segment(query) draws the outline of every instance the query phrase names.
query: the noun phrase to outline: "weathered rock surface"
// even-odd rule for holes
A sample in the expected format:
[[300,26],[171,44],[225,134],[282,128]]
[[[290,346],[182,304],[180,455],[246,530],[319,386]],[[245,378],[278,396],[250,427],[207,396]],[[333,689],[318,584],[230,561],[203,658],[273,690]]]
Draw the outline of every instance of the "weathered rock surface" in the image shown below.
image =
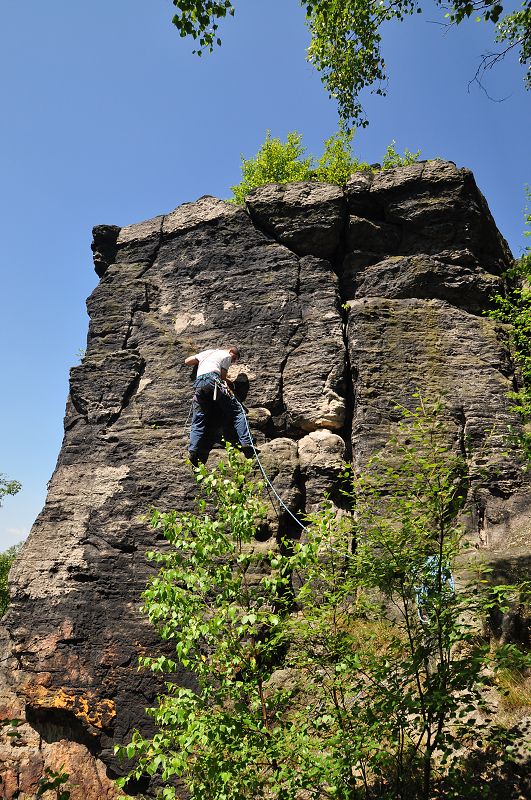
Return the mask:
[[285,185],[273,184],[264,186],[252,191],[247,199],[247,206],[253,220],[260,229],[272,235],[280,242],[299,254],[330,257],[335,254],[341,238],[344,220],[347,210],[343,191],[337,186],[320,183],[299,183]]
[[358,276],[355,298],[368,297],[382,297],[394,299],[416,298],[423,299],[440,299],[471,312],[480,314],[487,306],[490,297],[502,288],[502,278],[482,271],[478,264],[470,265],[439,260],[435,257],[422,254],[414,256],[390,256],[372,265],[368,265]]
[[[530,483],[507,439],[508,426],[519,427],[506,396],[515,381],[506,328],[481,315],[512,259],[470,172],[438,160],[383,172],[354,174],[346,189],[314,183],[262,187],[249,196],[248,211],[208,196],[181,206],[170,214],[123,228],[102,225],[94,229],[94,260],[100,282],[87,303],[90,316],[87,352],[82,364],[72,369],[63,445],[45,504],[12,575],[12,605],[5,620],[10,642],[4,643],[2,713],[24,717],[24,744],[2,743],[0,774],[3,798],[26,798],[44,765],[64,764],[75,777],[72,799],[114,798],[110,777],[121,770],[113,755],[113,743],[127,741],[134,727],[148,725],[143,711],[157,693],[152,676],[137,670],[137,656],[159,645],[137,606],[150,569],[144,552],[160,543],[144,521],[148,508],[190,510],[196,488],[185,459],[192,378],[183,358],[206,347],[239,344],[243,355],[234,376],[275,490],[293,514],[312,512],[326,492],[341,510],[340,475],[346,460],[360,467],[386,441],[400,417],[396,405],[413,406],[415,390],[444,399],[447,439],[469,459],[474,477],[469,496],[471,537],[498,562],[522,563],[529,555]],[[280,533],[297,535],[297,522],[272,502],[267,529],[257,546],[275,547]],[[178,679],[190,686],[193,678],[183,672]]]

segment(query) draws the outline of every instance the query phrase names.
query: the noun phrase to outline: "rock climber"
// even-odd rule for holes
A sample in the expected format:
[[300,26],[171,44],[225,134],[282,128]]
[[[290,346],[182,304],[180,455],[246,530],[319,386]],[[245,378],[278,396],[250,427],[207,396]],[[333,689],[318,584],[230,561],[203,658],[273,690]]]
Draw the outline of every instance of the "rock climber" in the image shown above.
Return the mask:
[[228,368],[239,359],[239,350],[235,345],[225,349],[208,349],[186,358],[184,362],[186,366],[197,366],[197,372],[194,384],[193,414],[190,432],[189,455],[191,463],[195,466],[200,462],[205,463],[215,440],[217,431],[222,423],[227,420],[233,424],[240,445],[247,458],[253,454],[253,445],[249,433],[244,410],[232,393],[233,383],[227,378]]

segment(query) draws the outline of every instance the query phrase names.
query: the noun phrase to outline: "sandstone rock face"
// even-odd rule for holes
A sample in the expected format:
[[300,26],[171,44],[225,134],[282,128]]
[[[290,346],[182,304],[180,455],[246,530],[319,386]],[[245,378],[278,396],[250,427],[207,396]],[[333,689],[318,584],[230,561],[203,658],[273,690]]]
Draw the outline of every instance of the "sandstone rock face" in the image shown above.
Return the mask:
[[280,242],[299,254],[327,257],[334,256],[343,228],[346,209],[343,192],[339,187],[321,183],[299,183],[284,185],[274,184],[261,187],[251,192],[247,199],[247,206],[252,219],[259,228],[272,235]]
[[[157,693],[152,675],[137,671],[137,656],[159,646],[153,632],[137,607],[150,570],[144,552],[160,545],[144,518],[149,508],[189,510],[196,488],[186,460],[192,376],[183,359],[207,347],[239,344],[243,356],[234,373],[267,472],[279,496],[294,515],[315,510],[326,492],[341,512],[340,474],[346,460],[361,469],[371,454],[384,445],[399,418],[398,404],[413,407],[415,390],[444,400],[447,439],[468,458],[474,478],[469,495],[469,529],[476,544],[501,561],[529,558],[529,481],[507,439],[508,426],[519,427],[506,396],[515,381],[506,328],[481,315],[512,258],[469,171],[439,160],[378,173],[356,173],[344,190],[318,183],[267,186],[252,192],[246,210],[208,196],[180,207],[167,215],[123,228],[102,225],[94,229],[94,260],[100,282],[87,303],[90,316],[87,352],[82,364],[72,368],[64,440],[45,506],[12,573],[12,604],[5,621],[2,712],[25,719],[23,747],[6,741],[1,750],[0,783],[5,799],[27,797],[43,767],[64,763],[73,776],[72,798],[114,798],[111,777],[122,770],[112,754],[114,742],[127,742],[133,728],[149,726],[143,711]],[[275,547],[280,534],[300,534],[292,516],[272,502],[268,528],[257,546]],[[190,686],[192,678],[183,671],[179,679]]]

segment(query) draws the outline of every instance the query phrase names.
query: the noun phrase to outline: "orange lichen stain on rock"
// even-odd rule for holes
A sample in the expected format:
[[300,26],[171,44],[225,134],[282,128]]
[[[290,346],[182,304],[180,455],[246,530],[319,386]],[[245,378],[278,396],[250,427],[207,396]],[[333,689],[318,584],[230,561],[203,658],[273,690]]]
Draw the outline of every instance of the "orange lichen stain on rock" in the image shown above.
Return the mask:
[[34,685],[27,685],[20,689],[30,706],[36,709],[60,709],[71,712],[80,720],[90,727],[100,730],[111,728],[113,721],[116,716],[116,710],[115,703],[108,699],[97,700],[92,693],[82,693],[62,688],[58,689],[48,689],[44,686]]

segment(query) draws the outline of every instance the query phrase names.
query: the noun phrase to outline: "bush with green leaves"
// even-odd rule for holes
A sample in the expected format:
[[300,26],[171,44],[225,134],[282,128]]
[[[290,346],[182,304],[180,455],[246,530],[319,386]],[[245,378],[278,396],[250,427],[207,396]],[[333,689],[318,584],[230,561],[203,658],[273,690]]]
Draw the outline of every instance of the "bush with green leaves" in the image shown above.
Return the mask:
[[[504,276],[506,286],[505,291],[494,296],[488,315],[492,318],[511,325],[511,343],[514,360],[518,370],[520,386],[519,390],[508,395],[514,402],[513,410],[517,411],[525,422],[531,421],[531,247],[528,246],[522,256]],[[531,435],[525,434],[520,437],[520,442],[527,454],[531,459]],[[526,230],[524,234],[527,238],[531,237],[531,210],[527,207],[525,213]],[[526,186],[527,201],[531,203],[531,190]]]
[[242,156],[242,181],[231,188],[233,195],[234,202],[243,204],[246,196],[253,189],[266,184],[281,183],[309,180],[313,177],[313,158],[305,156],[306,149],[302,144],[302,135],[295,132],[288,133],[286,143],[282,142],[279,138],[273,138],[267,130],[266,139],[254,158],[247,159]]
[[10,569],[22,546],[22,542],[9,548],[5,551],[0,553],[0,618],[4,614],[7,609],[9,603],[8,584],[8,578]]
[[308,562],[297,599],[303,614],[286,618],[287,639],[293,643],[286,662],[301,674],[307,704],[300,714],[299,726],[305,725],[312,740],[310,762],[324,751],[322,785],[334,786],[334,797],[427,800],[436,797],[483,797],[484,787],[468,786],[465,778],[467,759],[482,738],[487,752],[503,759],[511,747],[509,733],[493,723],[486,689],[494,684],[496,672],[503,663],[525,664],[526,658],[513,645],[493,649],[481,632],[492,607],[508,608],[508,599],[520,590],[513,586],[489,586],[489,569],[480,563],[469,567],[469,580],[461,579],[457,590],[453,579],[470,547],[456,518],[466,496],[468,481],[466,463],[449,449],[439,403],[425,403],[421,397],[415,411],[403,410],[403,419],[385,451],[373,458],[362,476],[351,475],[354,519],[338,521],[332,509],[314,516],[309,532],[320,556]]
[[323,155],[318,159],[315,174],[316,180],[339,185],[345,185],[351,175],[355,172],[365,170],[370,170],[369,164],[361,161],[353,154],[352,149],[354,130],[348,131],[343,127],[325,141]]
[[271,765],[280,757],[284,739],[280,722],[285,703],[279,691],[272,697],[265,687],[279,657],[281,614],[285,612],[290,591],[289,557],[256,546],[254,536],[266,510],[257,487],[249,481],[250,462],[240,463],[240,454],[228,447],[227,464],[221,463],[211,474],[201,465],[196,476],[207,498],[215,503],[216,515],[208,514],[204,500],[199,501],[197,514],[153,513],[152,526],[163,531],[172,548],[169,553],[150,553],[149,557],[162,565],[159,574],[150,583],[144,595],[144,609],[164,640],[171,640],[175,644],[176,661],[163,656],[141,659],[141,665],[168,676],[181,665],[194,673],[197,681],[196,692],[169,682],[158,706],[150,710],[159,731],[150,741],[135,733],[130,744],[119,750],[124,756],[139,758],[134,775],[161,773],[163,781],[169,783],[160,796],[166,798],[176,797],[170,782],[177,776],[184,780],[192,798],[227,798],[260,797],[280,779]]
[[[270,132],[267,132],[265,141],[254,158],[246,159],[242,154],[242,181],[231,188],[233,195],[231,202],[243,205],[248,194],[254,189],[267,184],[315,180],[344,186],[352,174],[359,171],[371,170],[371,166],[354,155],[352,147],[355,129],[349,131],[342,125],[338,131],[325,140],[323,154],[317,159],[313,156],[306,156],[306,149],[302,143],[302,135],[294,131],[288,134],[286,142],[282,142],[279,138],[272,138]],[[411,164],[419,160],[420,152],[412,153],[406,148],[404,155],[400,156],[394,148],[394,140],[387,149],[382,168],[389,168]]]
[[[516,587],[491,586],[487,567],[468,567],[470,582],[460,579],[457,590],[450,578],[468,548],[455,516],[463,502],[468,480],[465,464],[447,448],[439,405],[420,401],[416,410],[407,412],[390,447],[372,460],[363,476],[348,475],[353,513],[339,518],[328,504],[308,522],[299,541],[281,541],[271,548],[256,540],[265,512],[258,485],[249,481],[251,466],[228,446],[226,460],[209,473],[203,465],[195,473],[204,493],[195,514],[153,513],[152,526],[163,531],[171,549],[150,555],[161,567],[144,594],[144,609],[162,637],[175,648],[175,659],[160,655],[141,659],[141,667],[165,675],[165,690],[149,712],[158,730],[151,739],[135,732],[130,743],[117,749],[124,756],[137,759],[130,776],[158,775],[164,800],[176,797],[175,779],[183,781],[192,800],[295,800],[299,798],[418,800],[485,797],[493,774],[476,783],[466,776],[468,759],[479,751],[505,761],[511,757],[510,734],[491,721],[487,688],[496,683],[497,668],[525,669],[526,659],[512,644],[493,649],[481,630],[490,609],[504,607]],[[171,677],[183,667],[195,675],[196,689],[180,687]]]
[[43,798],[46,794],[48,798],[53,791],[56,800],[70,800],[71,794],[70,790],[65,787],[69,779],[69,774],[65,772],[63,764],[58,770],[46,767],[42,776],[38,782],[36,798]]
[[413,153],[407,148],[405,150],[402,156],[396,151],[395,146],[396,143],[394,139],[387,148],[387,149],[382,162],[382,169],[390,169],[403,166],[408,166],[418,161],[420,157],[420,150]]
[[21,489],[21,485],[19,481],[7,479],[4,475],[0,474],[0,507],[2,506],[2,502],[4,497],[8,495],[14,495],[18,493]]

